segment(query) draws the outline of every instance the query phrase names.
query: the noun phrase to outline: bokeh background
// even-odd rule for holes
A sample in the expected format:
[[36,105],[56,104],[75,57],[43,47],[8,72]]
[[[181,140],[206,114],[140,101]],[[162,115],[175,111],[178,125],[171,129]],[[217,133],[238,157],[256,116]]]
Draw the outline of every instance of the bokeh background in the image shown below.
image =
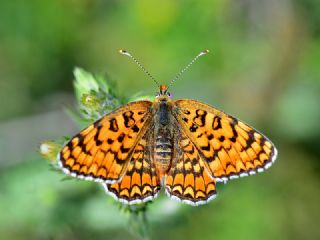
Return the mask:
[[320,239],[320,142],[320,2],[316,0],[211,0],[193,1],[164,0],[156,2],[148,0],[119,1],[87,0],[25,1],[21,0],[7,1],[2,0],[0,7],[0,239],[141,239],[134,227],[135,223],[96,183],[81,181],[61,181],[64,175],[52,170],[48,161],[41,158],[37,151],[41,142],[75,134],[80,128],[65,112],[65,108],[76,109],[72,72],[76,65],[94,73],[103,74],[117,83],[119,92],[127,98],[139,92],[153,95],[157,90],[155,84],[149,79],[128,59],[118,53],[118,49],[123,48],[130,50],[160,82],[166,83],[201,50],[208,48],[212,53],[201,59],[177,81],[172,89],[175,98],[192,98],[208,103],[236,116],[259,129],[272,139],[279,151],[278,161],[267,171],[258,175],[218,185],[218,198],[205,206],[193,207],[167,200],[164,195],[151,204],[147,213],[149,233],[145,238],[160,239]]

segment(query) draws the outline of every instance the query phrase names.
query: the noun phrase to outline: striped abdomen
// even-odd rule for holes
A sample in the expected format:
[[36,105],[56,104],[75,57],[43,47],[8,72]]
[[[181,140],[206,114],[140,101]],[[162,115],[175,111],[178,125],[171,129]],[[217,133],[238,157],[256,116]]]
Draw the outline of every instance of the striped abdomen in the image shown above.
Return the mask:
[[154,156],[155,166],[157,170],[158,174],[160,174],[160,176],[164,174],[168,171],[171,164],[172,154],[173,150],[173,146],[171,140],[171,138],[166,134],[161,134],[156,137],[156,142],[154,152]]

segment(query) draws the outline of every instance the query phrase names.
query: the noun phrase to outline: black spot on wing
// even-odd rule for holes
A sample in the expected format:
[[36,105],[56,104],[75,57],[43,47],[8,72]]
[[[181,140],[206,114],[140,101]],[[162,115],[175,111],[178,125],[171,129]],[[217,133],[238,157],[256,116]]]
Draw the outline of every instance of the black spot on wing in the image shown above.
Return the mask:
[[117,132],[119,129],[117,122],[115,118],[110,119],[110,125],[109,130],[114,131],[112,132]]

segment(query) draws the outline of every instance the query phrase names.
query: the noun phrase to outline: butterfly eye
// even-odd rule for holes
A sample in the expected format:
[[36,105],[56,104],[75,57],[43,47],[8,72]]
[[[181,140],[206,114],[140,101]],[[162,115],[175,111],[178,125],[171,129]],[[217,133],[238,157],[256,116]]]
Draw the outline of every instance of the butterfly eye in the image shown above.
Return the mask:
[[173,94],[169,92],[167,93],[168,97],[172,98],[173,96]]

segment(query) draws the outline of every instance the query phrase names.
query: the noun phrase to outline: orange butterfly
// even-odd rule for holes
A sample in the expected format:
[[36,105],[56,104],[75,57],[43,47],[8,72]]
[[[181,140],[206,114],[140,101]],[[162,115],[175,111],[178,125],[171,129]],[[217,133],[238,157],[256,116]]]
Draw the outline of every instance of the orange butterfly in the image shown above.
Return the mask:
[[[58,157],[59,166],[69,175],[83,179],[101,182],[107,192],[122,203],[133,204],[148,201],[156,197],[163,186],[167,195],[172,198],[193,205],[203,204],[216,197],[216,182],[222,181],[255,174],[269,168],[276,159],[277,151],[271,141],[256,130],[237,119],[215,108],[195,100],[172,100],[166,86],[161,84],[159,93],[154,102],[144,100],[132,102],[117,109],[98,120],[72,138],[63,148]],[[130,57],[154,80],[141,64],[126,51],[122,51],[122,53]],[[190,64],[177,75],[176,79],[199,57],[208,52],[204,50]]]

